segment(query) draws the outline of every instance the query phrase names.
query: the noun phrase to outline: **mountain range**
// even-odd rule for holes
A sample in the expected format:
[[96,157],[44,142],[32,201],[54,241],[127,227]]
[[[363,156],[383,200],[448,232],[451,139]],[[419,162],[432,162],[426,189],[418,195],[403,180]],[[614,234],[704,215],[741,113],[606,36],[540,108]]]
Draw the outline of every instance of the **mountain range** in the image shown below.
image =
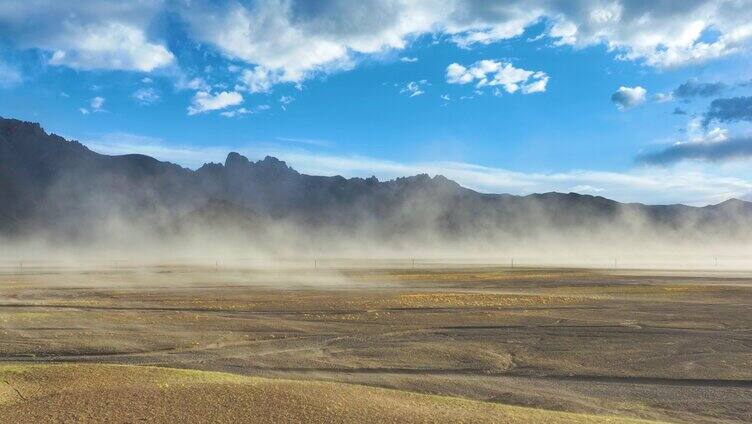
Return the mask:
[[237,153],[229,153],[224,163],[207,163],[195,171],[139,154],[112,156],[96,153],[80,143],[47,133],[36,123],[0,118],[0,234],[18,236],[41,230],[58,235],[84,237],[115,217],[122,223],[147,224],[167,233],[198,225],[239,228],[243,231],[257,231],[272,222],[284,222],[303,228],[337,228],[343,231],[370,231],[380,237],[393,238],[417,234],[438,233],[448,237],[485,237],[492,233],[518,237],[533,236],[543,231],[586,234],[619,227],[626,234],[645,230],[692,236],[708,234],[740,238],[748,236],[752,227],[752,203],[735,199],[705,207],[622,203],[601,197],[571,193],[547,193],[524,196],[478,193],[440,175],[432,177],[424,174],[382,181],[375,178],[345,178],[341,176],[316,176],[301,174],[277,158],[269,157],[254,162]]

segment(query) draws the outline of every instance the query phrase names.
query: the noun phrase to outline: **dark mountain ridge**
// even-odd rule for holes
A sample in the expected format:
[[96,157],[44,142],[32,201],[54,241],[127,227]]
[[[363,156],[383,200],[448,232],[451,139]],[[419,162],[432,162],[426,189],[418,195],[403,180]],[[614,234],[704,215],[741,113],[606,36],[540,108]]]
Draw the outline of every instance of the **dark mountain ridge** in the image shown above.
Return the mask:
[[229,153],[224,164],[207,163],[195,171],[139,154],[108,156],[91,151],[83,145],[44,131],[39,124],[0,118],[0,233],[18,235],[42,229],[68,235],[83,235],[115,216],[127,222],[147,222],[160,228],[175,228],[175,223],[219,221],[239,223],[248,231],[250,222],[270,222],[281,220],[313,228],[329,226],[353,231],[368,228],[387,238],[423,232],[436,232],[453,237],[476,237],[495,232],[516,236],[530,235],[540,231],[578,232],[587,234],[602,228],[623,227],[626,232],[635,226],[656,228],[661,231],[722,233],[732,237],[748,236],[752,216],[752,203],[735,199],[709,206],[624,204],[598,196],[555,192],[523,196],[478,193],[440,175],[432,177],[426,174],[381,181],[376,178],[346,178],[339,176],[312,176],[299,173],[276,158],[270,157],[254,162],[235,152]]

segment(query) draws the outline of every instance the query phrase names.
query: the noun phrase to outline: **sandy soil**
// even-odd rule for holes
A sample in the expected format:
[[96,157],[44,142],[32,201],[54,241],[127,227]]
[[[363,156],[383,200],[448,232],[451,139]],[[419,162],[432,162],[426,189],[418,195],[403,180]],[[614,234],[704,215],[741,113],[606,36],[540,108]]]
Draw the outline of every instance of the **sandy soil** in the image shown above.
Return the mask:
[[[547,269],[507,269],[481,266],[419,269],[351,267],[308,269],[237,269],[170,265],[161,267],[123,267],[85,270],[50,267],[8,268],[0,271],[0,361],[10,364],[0,370],[0,422],[39,422],[38,418],[96,422],[106,411],[139,410],[149,422],[176,422],[168,413],[185,404],[185,416],[198,417],[204,412],[226,422],[263,417],[273,420],[405,421],[410,416],[419,422],[463,419],[467,422],[587,422],[591,419],[638,419],[673,422],[751,422],[752,414],[752,277],[743,274]],[[231,373],[227,374],[187,374],[146,365]],[[185,383],[165,389],[158,382],[174,378]],[[139,415],[123,412],[121,422],[137,422]],[[90,366],[103,363],[133,365],[122,368]],[[62,364],[66,366],[27,368],[31,364]]]

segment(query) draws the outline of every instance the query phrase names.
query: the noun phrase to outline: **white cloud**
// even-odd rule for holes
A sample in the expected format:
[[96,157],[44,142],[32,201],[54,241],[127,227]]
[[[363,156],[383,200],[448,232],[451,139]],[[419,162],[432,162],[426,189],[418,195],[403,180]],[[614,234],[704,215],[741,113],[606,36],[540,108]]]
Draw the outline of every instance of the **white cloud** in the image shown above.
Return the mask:
[[243,102],[243,98],[241,94],[235,91],[231,92],[226,91],[213,95],[209,92],[203,91],[199,91],[194,96],[191,104],[188,108],[188,114],[193,115],[210,111],[224,109],[228,107],[237,105]]
[[400,60],[402,62],[409,63],[413,63],[418,62],[419,59],[415,57],[401,57]]
[[288,105],[295,101],[295,98],[290,96],[282,96],[278,99],[281,105],[282,110],[287,110],[287,105]]
[[9,88],[20,84],[23,80],[20,70],[14,67],[8,65],[0,61],[0,88]]
[[[119,134],[98,137],[86,144],[94,150],[106,154],[142,153],[196,169],[208,161],[223,162],[229,151],[236,151],[251,158],[261,158],[267,155],[275,156],[286,161],[300,172],[315,175],[342,175],[348,177],[377,175],[381,180],[421,173],[440,174],[456,181],[462,185],[482,192],[495,193],[527,194],[553,191],[566,192],[574,191],[600,195],[621,201],[665,204],[678,203],[701,205],[718,203],[733,197],[741,197],[752,192],[752,173],[711,165],[688,163],[663,168],[639,167],[621,172],[609,172],[589,170],[574,170],[552,173],[522,172],[458,162],[397,162],[356,155],[332,155],[265,143],[255,143],[251,146],[232,146],[192,147],[175,145],[155,138],[132,135]],[[749,169],[748,163],[743,169]]]
[[457,63],[452,63],[447,67],[446,72],[446,79],[448,83],[457,84],[464,84],[472,82],[476,78],[470,73],[469,73],[467,68]]
[[251,69],[245,69],[241,74],[240,79],[241,85],[237,88],[246,90],[252,93],[262,93],[269,92],[272,86],[280,82],[285,81],[281,71],[269,69],[263,66],[256,66]]
[[221,112],[220,115],[230,118],[243,115],[254,114],[270,109],[270,105],[259,105],[255,107],[249,108],[240,108],[228,111]]
[[706,128],[703,124],[703,118],[698,116],[693,118],[688,121],[686,129],[686,141],[680,142],[675,144],[688,143],[707,143],[722,142],[729,139],[728,130],[720,127]]
[[406,94],[410,97],[414,97],[419,96],[425,94],[424,87],[428,84],[426,80],[421,80],[419,81],[412,81],[407,83],[400,91],[401,94]]
[[539,92],[545,92],[549,77],[545,72],[526,70],[514,67],[511,63],[507,63],[490,60],[481,60],[467,67],[454,62],[446,68],[446,81],[451,84],[462,84],[475,83],[476,88],[500,86],[508,93],[514,93],[521,90],[522,94],[527,94]]
[[51,63],[83,69],[118,69],[148,71],[174,63],[174,57],[154,31],[161,16],[168,13],[187,23],[189,39],[208,44],[234,60],[261,66],[272,73],[271,83],[288,82],[299,83],[315,74],[333,72],[351,68],[364,56],[381,54],[389,50],[402,50],[415,38],[424,34],[442,35],[463,48],[522,36],[525,30],[542,21],[546,23],[544,34],[552,39],[554,45],[570,45],[578,48],[602,44],[622,59],[642,61],[651,66],[669,67],[702,62],[743,51],[752,39],[752,8],[746,0],[714,0],[674,2],[613,0],[532,0],[488,1],[466,0],[321,1],[285,0],[252,2],[195,0],[189,2],[93,0],[85,2],[62,2],[55,0],[5,0],[0,5],[0,37],[21,48],[39,48],[51,54]]
[[[641,60],[649,65],[664,68],[701,62],[739,52],[752,37],[752,13],[747,3],[719,0],[680,2],[637,2],[623,1],[601,2],[582,0],[563,7],[564,13],[557,17],[550,15],[556,20],[549,33],[561,43],[580,47],[596,44],[604,44],[611,50],[617,52],[619,57],[626,60]],[[710,30],[718,35],[712,40],[705,36]]]
[[90,113],[88,109],[84,108],[79,108],[78,110],[81,114],[86,115],[88,115]]
[[575,186],[571,189],[575,192],[583,194],[594,194],[601,193],[605,191],[605,189],[586,184],[583,184],[585,185],[581,185]]
[[728,135],[728,130],[718,127],[710,129],[706,132],[704,136],[699,142],[709,143],[713,143],[722,142],[728,140],[729,136]]
[[[517,36],[523,32],[525,27],[538,19],[540,11],[521,4],[511,4],[493,9],[509,9],[486,14],[486,6],[462,0],[456,1],[428,0],[424,1],[363,2],[346,2],[326,1],[311,3],[300,1],[260,2],[245,6],[235,3],[226,8],[208,5],[198,9],[184,7],[183,14],[196,38],[213,45],[229,57],[262,67],[248,73],[246,86],[252,91],[268,91],[274,84],[288,82],[298,83],[316,74],[346,70],[355,66],[362,56],[377,55],[386,51],[403,49],[411,39],[422,34],[435,33],[448,33],[455,42],[464,46]],[[416,58],[404,57],[402,61],[411,62]]]
[[[256,2],[245,5],[238,3],[193,2],[180,10],[194,38],[212,45],[229,57],[262,67],[266,71],[264,89],[279,82],[299,82],[316,74],[338,71],[355,66],[362,56],[404,49],[411,39],[424,34],[446,34],[450,40],[462,47],[491,43],[520,36],[529,27],[546,19],[549,24],[545,33],[557,45],[569,45],[579,48],[599,44],[604,45],[621,59],[643,61],[651,66],[667,67],[700,62],[741,51],[752,38],[752,8],[744,1],[709,0],[705,1],[667,2],[576,0],[565,2],[549,0],[515,0],[503,2],[480,2],[472,0],[444,0],[360,2],[325,0],[312,3],[300,0]],[[708,36],[709,32],[717,33],[716,37]],[[532,89],[541,89],[540,83]]]
[[526,84],[522,85],[522,90],[523,94],[528,94],[542,92],[546,92],[547,84],[549,80],[549,76],[542,72],[538,72],[533,75],[533,82]]
[[139,103],[143,105],[147,105],[155,103],[160,100],[160,96],[158,92],[154,88],[150,87],[146,87],[136,90],[131,96]]
[[624,110],[641,104],[645,102],[647,92],[644,88],[639,86],[633,87],[629,87],[621,86],[617,91],[612,94],[611,99],[616,105],[619,110]]
[[49,63],[53,65],[64,65],[72,68],[88,70],[93,69],[110,69],[143,71],[148,72],[160,67],[168,66],[174,60],[174,56],[163,46],[146,41],[144,33],[139,29],[116,23],[110,23],[102,26],[81,27],[71,31],[68,40],[62,39],[59,48],[54,49]]
[[104,111],[103,108],[106,99],[100,96],[96,96],[90,100],[90,106],[92,111],[97,112]]
[[181,74],[177,78],[175,82],[175,88],[178,90],[211,91],[211,87],[203,78],[197,77],[190,79],[187,78]]
[[50,0],[25,1],[19,0],[7,0],[0,4],[0,35],[14,45],[22,49],[35,48],[48,52],[50,64],[86,70],[97,69],[112,69],[148,72],[171,64],[174,60],[173,54],[163,45],[148,38],[147,31],[152,19],[163,10],[163,3],[158,1],[122,2],[111,0],[102,0],[90,2],[62,2]]

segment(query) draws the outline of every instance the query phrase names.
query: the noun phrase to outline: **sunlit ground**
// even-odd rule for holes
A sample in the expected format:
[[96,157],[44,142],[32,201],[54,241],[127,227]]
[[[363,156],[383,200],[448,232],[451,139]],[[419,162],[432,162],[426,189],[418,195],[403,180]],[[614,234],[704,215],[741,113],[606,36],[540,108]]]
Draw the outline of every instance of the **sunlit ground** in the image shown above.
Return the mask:
[[[468,422],[601,422],[605,419],[696,422],[751,421],[752,392],[752,273],[724,262],[682,268],[666,266],[657,271],[621,263],[601,269],[534,267],[517,258],[515,265],[475,261],[445,261],[408,258],[372,261],[307,259],[259,263],[236,261],[206,261],[200,266],[178,261],[166,264],[106,263],[6,263],[0,276],[0,356],[8,366],[0,367],[0,418],[5,422],[39,422],[40,418],[96,422],[116,409],[122,422],[138,420],[170,422],[201,413],[213,414],[225,421],[277,419],[311,420],[320,422],[464,420]],[[121,364],[215,371],[261,379],[212,374],[208,377],[143,367],[116,368],[85,367],[81,364]],[[66,367],[31,368],[30,364],[61,364]],[[174,405],[190,405],[182,412]],[[412,393],[443,396],[422,397]]]

